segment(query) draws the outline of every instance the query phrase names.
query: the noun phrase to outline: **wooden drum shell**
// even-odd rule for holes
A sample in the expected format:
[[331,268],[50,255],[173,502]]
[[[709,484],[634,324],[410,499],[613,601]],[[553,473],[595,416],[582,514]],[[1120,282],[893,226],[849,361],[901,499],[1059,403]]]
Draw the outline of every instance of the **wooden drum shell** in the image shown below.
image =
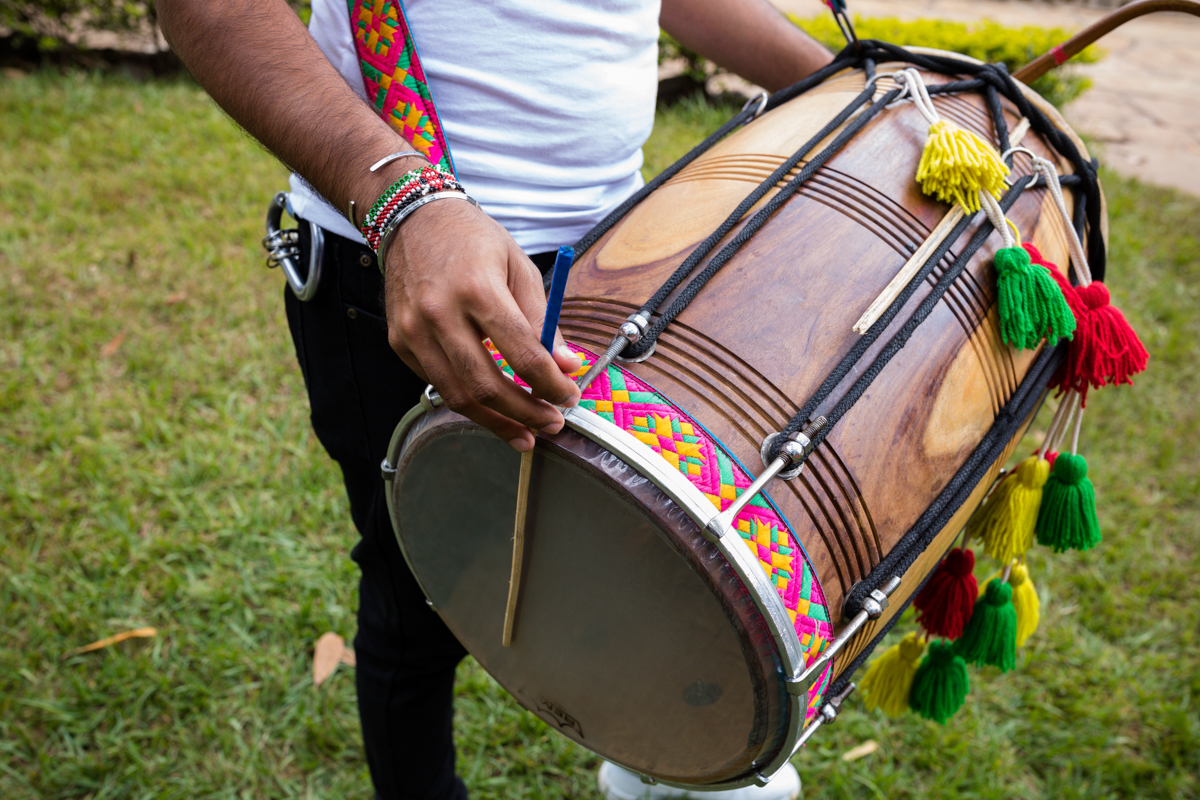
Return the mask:
[[[914,179],[928,126],[911,102],[901,102],[877,116],[815,175],[710,282],[660,337],[652,359],[623,366],[692,414],[753,472],[759,469],[761,440],[786,424],[859,338],[851,327],[950,209],[922,194]],[[992,254],[1003,245],[994,233],[930,315],[818,449],[799,478],[767,487],[814,564],[836,628],[845,595],[889,553],[966,461],[1027,372],[1037,352],[1009,349],[999,338]],[[847,71],[759,118],[717,144],[636,207],[581,258],[572,270],[560,324],[567,339],[601,351],[625,317],[636,310],[751,191],[854,98],[865,87],[862,71]],[[1020,437],[1018,433],[972,494],[906,575],[889,612],[865,626],[837,659],[835,671],[843,670],[908,598],[951,544]],[[1007,216],[1050,261],[1065,265],[1069,256],[1061,219],[1046,189],[1030,189],[1019,198]],[[817,413],[830,410],[909,316],[976,229],[977,222],[951,247],[951,252]],[[934,95],[941,116],[997,145],[991,118],[981,95]],[[1020,144],[1069,172],[1072,168],[1031,131]],[[1021,122],[1014,106],[1002,99],[1010,131]],[[1017,157],[1014,175],[1029,174],[1029,160]],[[880,77],[877,97],[895,84]],[[904,65],[882,64],[878,72],[888,74]],[[924,74],[931,86],[946,78]]]

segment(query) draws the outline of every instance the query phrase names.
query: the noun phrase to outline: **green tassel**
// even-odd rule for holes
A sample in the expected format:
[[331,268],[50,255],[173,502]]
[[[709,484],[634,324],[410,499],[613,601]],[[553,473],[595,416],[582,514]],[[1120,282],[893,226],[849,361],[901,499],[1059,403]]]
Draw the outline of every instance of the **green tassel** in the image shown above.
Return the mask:
[[1053,548],[1056,553],[1070,549],[1089,550],[1101,542],[1101,534],[1096,514],[1094,488],[1087,474],[1087,463],[1084,457],[1069,453],[1062,453],[1057,457],[1043,492],[1043,498],[1036,525],[1037,543]]
[[995,252],[994,264],[997,275],[998,305],[1002,340],[1019,349],[1035,349],[1044,336],[1053,345],[1061,338],[1072,338],[1075,328],[1075,319],[1060,289],[1047,268],[1033,264],[1027,251],[1021,247],[1010,247]]
[[1012,599],[1012,586],[997,579],[989,582],[983,596],[977,603],[970,620],[964,629],[962,637],[955,643],[956,651],[965,661],[979,665],[992,665],[1005,672],[1015,668],[1016,658],[1017,615]]
[[922,717],[944,724],[962,706],[969,691],[969,679],[965,661],[955,653],[952,643],[936,640],[929,643],[927,652],[913,678],[910,696],[910,707]]

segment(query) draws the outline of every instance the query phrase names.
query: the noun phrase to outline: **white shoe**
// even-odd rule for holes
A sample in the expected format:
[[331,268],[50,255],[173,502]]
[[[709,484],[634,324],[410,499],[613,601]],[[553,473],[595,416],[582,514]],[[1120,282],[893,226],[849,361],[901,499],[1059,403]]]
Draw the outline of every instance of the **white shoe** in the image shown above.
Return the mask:
[[801,793],[801,783],[796,769],[789,763],[782,768],[767,786],[761,787],[752,785],[742,788],[716,791],[697,788],[684,789],[657,784],[653,785],[645,784],[638,775],[605,760],[598,772],[598,782],[600,791],[607,800],[664,800],[668,798],[695,798],[705,800],[799,800]]

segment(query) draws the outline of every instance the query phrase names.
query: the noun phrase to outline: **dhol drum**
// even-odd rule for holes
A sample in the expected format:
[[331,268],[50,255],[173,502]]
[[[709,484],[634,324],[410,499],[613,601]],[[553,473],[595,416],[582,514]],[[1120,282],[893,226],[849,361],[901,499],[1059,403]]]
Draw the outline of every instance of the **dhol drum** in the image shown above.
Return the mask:
[[[480,664],[525,707],[580,745],[654,780],[686,786],[731,787],[769,780],[844,697],[850,676],[962,530],[1030,421],[1056,363],[1054,349],[1015,351],[999,339],[992,257],[1001,240],[982,213],[971,216],[924,196],[914,180],[929,123],[900,92],[894,73],[916,62],[940,115],[1001,149],[1018,144],[1076,174],[1085,149],[1051,106],[1021,86],[1022,98],[993,93],[961,56],[869,48],[863,59],[837,62],[808,83],[738,115],[734,129],[647,194],[578,257],[567,288],[561,330],[592,367],[631,314],[635,340],[656,315],[636,316],[647,299],[716,230],[714,254],[742,236],[756,211],[779,199],[764,222],[646,348],[598,370],[559,435],[538,435],[531,477],[513,644],[502,645],[521,457],[481,428],[441,406],[432,391],[400,423],[383,467],[397,538],[431,605]],[[1030,187],[1028,161],[1015,160],[1007,217],[1051,261],[1065,262],[1069,247],[1057,209],[1044,187]],[[828,417],[790,440],[799,460],[762,491],[747,490],[772,459],[772,438],[812,398],[810,418]],[[906,264],[927,265],[866,335],[855,332],[855,324]],[[1079,150],[1071,161],[1047,143],[1057,136]],[[668,286],[658,311],[688,291]]]

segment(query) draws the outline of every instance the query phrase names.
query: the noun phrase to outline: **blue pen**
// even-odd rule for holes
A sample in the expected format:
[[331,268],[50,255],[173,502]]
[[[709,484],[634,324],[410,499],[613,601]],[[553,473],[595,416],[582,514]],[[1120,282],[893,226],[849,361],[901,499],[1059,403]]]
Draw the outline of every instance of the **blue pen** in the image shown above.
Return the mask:
[[547,351],[553,352],[555,332],[557,328],[569,271],[573,262],[574,252],[572,247],[563,245],[559,248],[553,270],[546,312],[540,341]]

